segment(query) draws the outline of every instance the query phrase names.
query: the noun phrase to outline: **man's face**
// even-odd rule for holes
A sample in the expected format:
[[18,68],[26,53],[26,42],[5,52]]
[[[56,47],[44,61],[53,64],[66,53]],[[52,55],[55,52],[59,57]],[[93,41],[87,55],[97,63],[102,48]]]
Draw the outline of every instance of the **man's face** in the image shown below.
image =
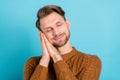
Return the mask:
[[70,26],[69,22],[64,20],[63,17],[58,14],[54,12],[52,12],[52,13],[41,19],[40,22],[41,26],[40,27],[42,31],[46,36],[48,40],[49,40],[52,45],[53,43],[53,46],[58,47],[64,46],[67,42],[69,40],[70,34],[69,30]]

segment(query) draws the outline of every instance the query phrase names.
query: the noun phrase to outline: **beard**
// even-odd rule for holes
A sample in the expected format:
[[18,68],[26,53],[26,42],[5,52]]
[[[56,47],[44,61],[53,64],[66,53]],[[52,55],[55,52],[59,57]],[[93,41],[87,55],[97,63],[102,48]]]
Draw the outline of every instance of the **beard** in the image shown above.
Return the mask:
[[[70,31],[69,31],[67,36],[65,33],[59,35],[59,36],[56,36],[52,39],[55,40],[52,44],[53,44],[53,46],[57,48],[57,47],[61,47],[65,45],[68,41],[70,37]],[[56,38],[60,36],[63,36],[61,37],[64,39],[60,39],[59,41],[56,41]]]

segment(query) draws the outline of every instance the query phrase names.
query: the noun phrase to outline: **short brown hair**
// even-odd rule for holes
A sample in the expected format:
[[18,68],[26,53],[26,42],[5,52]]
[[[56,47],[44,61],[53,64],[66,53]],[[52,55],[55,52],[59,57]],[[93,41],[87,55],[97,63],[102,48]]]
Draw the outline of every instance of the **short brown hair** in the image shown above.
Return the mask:
[[55,12],[62,16],[64,19],[65,20],[66,20],[65,16],[65,12],[63,11],[61,7],[54,5],[48,5],[46,6],[42,7],[44,8],[39,9],[38,14],[37,12],[37,16],[36,27],[40,30],[41,30],[40,27],[40,19],[44,18],[45,17],[53,12]]

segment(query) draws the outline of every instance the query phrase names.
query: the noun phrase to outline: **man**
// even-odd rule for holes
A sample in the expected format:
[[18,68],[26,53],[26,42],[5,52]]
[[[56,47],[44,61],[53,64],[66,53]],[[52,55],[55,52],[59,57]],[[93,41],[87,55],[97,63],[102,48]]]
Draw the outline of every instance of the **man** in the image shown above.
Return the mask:
[[37,15],[38,19],[36,22],[36,25],[39,30],[39,35],[41,40],[42,50],[42,56],[40,57],[33,57],[28,60],[25,65],[24,72],[24,80],[99,80],[100,73],[101,69],[101,63],[100,59],[96,56],[92,55],[90,55],[77,51],[76,48],[71,46],[70,41],[70,23],[65,17],[65,13],[59,6],[51,5],[47,5],[39,10]]

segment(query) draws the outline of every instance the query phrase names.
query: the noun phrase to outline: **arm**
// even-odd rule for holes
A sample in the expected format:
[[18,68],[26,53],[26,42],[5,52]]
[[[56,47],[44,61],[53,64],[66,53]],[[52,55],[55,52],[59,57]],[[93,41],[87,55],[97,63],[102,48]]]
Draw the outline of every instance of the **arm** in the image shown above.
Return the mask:
[[37,60],[32,58],[28,60],[25,66],[24,73],[24,80],[40,80],[43,79],[41,80],[46,80],[47,76],[48,68],[49,60],[50,62],[50,57],[48,53],[46,48],[45,43],[42,36],[40,32],[39,33],[40,37],[42,46],[42,58],[41,56],[40,60]]
[[39,65],[38,61],[40,61],[34,58],[30,58],[26,63],[24,69],[24,80],[38,80],[43,79],[41,80],[46,80],[47,72],[48,72],[48,68],[45,67],[40,65]]
[[80,80],[78,79],[77,78],[71,71],[66,63],[67,62],[65,62],[62,60],[57,62],[54,64],[55,73],[56,71],[57,80]]
[[101,62],[99,58],[95,56],[92,56],[89,60],[88,58],[86,63],[87,63],[82,69],[82,70],[77,69],[79,70],[77,74],[78,75],[74,75],[69,68],[67,64],[63,61],[62,60],[55,63],[54,66],[57,77],[58,80],[99,80],[100,73],[101,69]]

